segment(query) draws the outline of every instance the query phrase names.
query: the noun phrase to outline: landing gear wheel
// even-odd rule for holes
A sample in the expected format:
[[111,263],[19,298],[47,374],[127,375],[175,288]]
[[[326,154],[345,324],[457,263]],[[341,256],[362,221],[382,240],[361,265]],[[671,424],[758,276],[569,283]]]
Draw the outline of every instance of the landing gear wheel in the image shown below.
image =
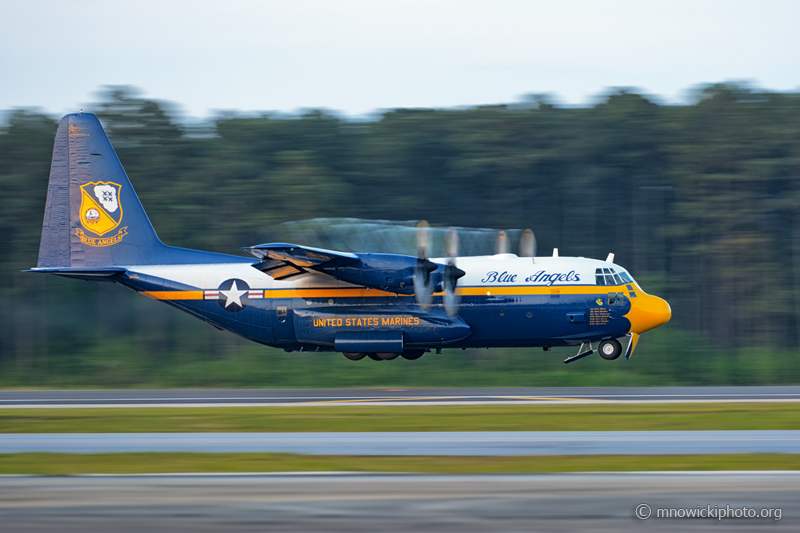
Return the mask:
[[410,360],[414,360],[418,359],[425,353],[424,350],[407,350],[403,352],[402,351],[401,356],[405,359]]
[[368,358],[374,361],[382,361],[385,359],[383,359],[376,354],[374,353],[368,353],[366,354]]
[[377,355],[376,356],[383,360],[392,360],[400,356],[400,353],[392,352],[379,352],[375,354]]
[[598,348],[598,351],[601,357],[606,360],[612,360],[616,359],[621,355],[622,349],[620,343],[615,339],[609,339],[601,342]]
[[366,354],[362,352],[343,352],[343,355],[348,359],[352,361],[356,361],[362,359],[366,356]]

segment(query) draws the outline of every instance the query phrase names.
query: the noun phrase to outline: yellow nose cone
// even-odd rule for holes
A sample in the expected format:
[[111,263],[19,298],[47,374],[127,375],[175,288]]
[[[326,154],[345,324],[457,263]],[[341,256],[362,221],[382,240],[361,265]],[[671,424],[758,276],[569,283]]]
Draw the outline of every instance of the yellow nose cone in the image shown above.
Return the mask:
[[668,303],[661,298],[638,291],[638,297],[630,298],[632,306],[630,312],[624,317],[628,318],[631,324],[631,332],[640,334],[666,323],[671,319],[671,309]]

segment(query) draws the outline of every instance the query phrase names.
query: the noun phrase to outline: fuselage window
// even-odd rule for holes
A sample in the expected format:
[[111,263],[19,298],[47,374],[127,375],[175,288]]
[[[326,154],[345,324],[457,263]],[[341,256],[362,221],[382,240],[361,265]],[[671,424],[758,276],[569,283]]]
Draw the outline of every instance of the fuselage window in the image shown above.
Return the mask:
[[625,305],[625,300],[624,293],[608,293],[608,306],[621,306]]

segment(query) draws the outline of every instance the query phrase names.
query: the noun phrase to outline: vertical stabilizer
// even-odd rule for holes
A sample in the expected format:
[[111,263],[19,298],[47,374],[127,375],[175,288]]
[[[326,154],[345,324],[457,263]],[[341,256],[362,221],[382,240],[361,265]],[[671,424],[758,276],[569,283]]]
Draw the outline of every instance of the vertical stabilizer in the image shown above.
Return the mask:
[[158,262],[159,256],[166,254],[168,249],[158,238],[114,150],[97,117],[88,113],[66,115],[60,122],[55,141],[37,268],[88,268],[128,264],[142,264]]

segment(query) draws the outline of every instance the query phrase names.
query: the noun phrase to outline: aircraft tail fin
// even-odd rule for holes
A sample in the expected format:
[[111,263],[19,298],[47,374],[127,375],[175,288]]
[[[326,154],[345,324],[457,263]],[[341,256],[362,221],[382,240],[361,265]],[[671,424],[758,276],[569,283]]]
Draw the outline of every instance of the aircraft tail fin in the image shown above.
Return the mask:
[[145,264],[157,262],[168,248],[158,238],[108,138],[96,116],[88,113],[66,115],[62,118],[56,135],[37,268],[86,268],[130,264]]
[[56,135],[37,267],[34,271],[94,279],[106,278],[128,265],[224,263],[253,261],[249,258],[167,246],[160,241],[117,156],[97,117],[88,113],[66,115],[62,118]]

